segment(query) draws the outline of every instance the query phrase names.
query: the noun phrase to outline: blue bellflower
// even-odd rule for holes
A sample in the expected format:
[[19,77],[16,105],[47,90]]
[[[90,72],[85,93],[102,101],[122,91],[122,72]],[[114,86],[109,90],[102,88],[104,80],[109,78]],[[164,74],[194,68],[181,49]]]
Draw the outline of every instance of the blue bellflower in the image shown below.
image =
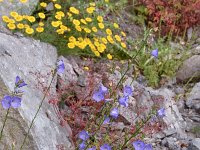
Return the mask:
[[96,91],[93,95],[93,97],[92,97],[96,102],[100,102],[100,101],[104,100],[104,94],[100,91]]
[[79,150],[84,150],[86,147],[86,145],[84,141],[80,144],[79,145]]
[[109,124],[110,120],[110,117],[106,117],[103,123],[104,124]]
[[164,117],[165,115],[165,108],[162,108],[158,110],[157,113],[159,117]]
[[99,90],[100,91],[105,94],[108,92],[107,86],[106,88],[102,83]]
[[124,106],[127,107],[128,105],[128,99],[129,101],[128,97],[122,97],[120,98],[119,99],[119,104]]
[[132,96],[133,91],[131,87],[131,86],[126,85],[124,88],[123,93],[125,97],[128,96]]
[[117,118],[119,114],[118,109],[119,108],[113,108],[110,113],[110,116],[114,118],[115,120]]
[[112,147],[107,144],[105,144],[101,146],[100,149],[101,150],[113,150],[110,148]]
[[132,143],[135,150],[153,150],[152,145],[150,144],[146,144],[142,141],[140,140],[136,140],[138,141],[135,141]]
[[92,97],[96,102],[100,102],[100,101],[104,100],[105,97],[104,96],[108,91],[108,90],[102,83],[100,87],[98,90],[99,91],[94,92],[93,96]]
[[59,60],[57,63],[57,73],[60,74],[64,73],[65,67],[63,60]]
[[145,143],[142,141],[139,140],[135,141],[132,143],[135,150],[144,150],[145,146]]
[[150,144],[146,144],[144,148],[144,150],[153,150],[152,145]]
[[158,58],[158,49],[153,50],[151,51],[151,55],[156,58]]
[[16,96],[12,96],[14,97],[10,96],[7,95],[3,97],[5,98],[2,99],[2,105],[4,109],[7,109],[11,107],[12,105],[13,108],[17,108],[21,106],[21,98]]
[[15,85],[16,88],[20,88],[27,85],[24,81],[25,80],[20,79],[20,77],[18,76],[16,76]]
[[83,140],[84,141],[86,141],[89,137],[89,135],[87,131],[84,130],[79,133],[79,138]]

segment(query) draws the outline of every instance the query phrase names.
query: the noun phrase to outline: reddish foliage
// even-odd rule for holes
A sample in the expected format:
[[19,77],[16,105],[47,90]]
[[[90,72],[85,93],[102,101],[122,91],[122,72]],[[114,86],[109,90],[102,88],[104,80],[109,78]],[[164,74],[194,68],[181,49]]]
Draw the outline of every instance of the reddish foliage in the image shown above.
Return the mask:
[[160,22],[161,20],[161,32],[163,35],[167,35],[171,31],[173,35],[183,34],[186,29],[193,26],[200,25],[200,0],[138,0],[140,4],[141,4],[147,7],[148,11],[148,23],[153,27],[159,27]]

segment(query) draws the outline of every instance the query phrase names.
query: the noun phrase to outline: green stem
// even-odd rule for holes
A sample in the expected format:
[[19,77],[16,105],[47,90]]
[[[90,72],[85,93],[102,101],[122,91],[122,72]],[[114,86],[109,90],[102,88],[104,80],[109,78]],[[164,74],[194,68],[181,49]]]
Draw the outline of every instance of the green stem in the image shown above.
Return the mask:
[[23,147],[28,136],[30,132],[30,128],[31,129],[38,114],[42,106],[45,99],[50,88],[52,83],[55,76],[55,71],[52,78],[52,79],[48,88],[47,87],[46,93],[45,93],[41,102],[35,115],[34,118],[33,118],[29,128],[28,127],[28,131],[26,135],[20,148],[20,150],[22,150]]
[[120,150],[124,150],[123,149],[132,138],[139,134],[140,131],[144,126],[151,118],[151,114],[147,119],[147,120],[143,122],[141,126],[134,132],[134,134],[124,141],[124,143],[120,149]]
[[6,115],[4,120],[2,129],[0,135],[0,141],[1,141],[3,133],[4,128],[7,120],[10,108],[8,108]]

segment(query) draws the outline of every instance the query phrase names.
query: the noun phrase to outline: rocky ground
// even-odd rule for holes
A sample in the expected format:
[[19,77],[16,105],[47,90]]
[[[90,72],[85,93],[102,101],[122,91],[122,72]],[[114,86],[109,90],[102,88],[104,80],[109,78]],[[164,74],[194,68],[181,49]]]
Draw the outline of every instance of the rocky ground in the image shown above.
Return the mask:
[[[187,59],[179,69],[175,78],[167,82],[158,89],[154,89],[146,85],[145,77],[141,76],[133,81],[133,74],[134,70],[132,66],[126,76],[126,80],[123,84],[130,84],[132,81],[132,86],[135,90],[130,102],[131,107],[127,109],[121,108],[120,113],[123,119],[118,121],[121,127],[123,123],[125,128],[127,124],[134,124],[132,118],[136,115],[134,110],[139,107],[144,107],[148,110],[152,104],[156,103],[156,100],[161,100],[160,106],[166,107],[166,115],[163,119],[166,125],[163,131],[152,135],[145,138],[146,142],[153,144],[155,150],[200,150],[200,66],[200,37],[199,30],[194,28],[187,31],[188,40],[192,40],[191,57]],[[20,34],[14,35],[4,28],[0,19],[0,78],[2,79],[0,83],[0,99],[2,99],[3,95],[12,91],[16,75],[20,75],[29,84],[24,93],[22,107],[18,110],[12,112],[9,119],[9,124],[5,129],[6,136],[4,137],[3,144],[0,145],[0,149],[10,149],[13,142],[17,145],[20,143],[37,109],[37,107],[42,98],[43,94],[40,89],[36,88],[39,76],[39,80],[44,85],[48,85],[48,82],[51,77],[49,73],[51,69],[56,67],[55,64],[57,59],[56,48],[50,45],[30,38],[24,37]],[[64,58],[66,68],[65,74],[61,77],[67,84],[71,82],[76,83],[76,95],[82,97],[89,94],[87,85],[90,71],[85,71],[83,66],[89,66],[89,68],[95,71],[93,77],[96,84],[100,83],[105,80],[105,75],[111,81],[116,82],[121,78],[120,68],[126,69],[126,63],[122,64],[118,62],[93,61],[71,56]],[[59,120],[50,104],[46,100],[40,112],[28,139],[29,143],[27,145],[29,150],[34,150],[38,149],[43,150],[56,150],[59,145],[63,146],[67,150],[73,149],[73,145],[70,138],[70,131],[60,126]],[[9,13],[9,11],[18,9],[23,6],[17,5],[10,6],[6,3],[0,6],[0,16]],[[58,82],[56,77],[51,89],[54,94],[64,85]],[[171,47],[185,49],[184,45],[176,43],[171,43]],[[105,69],[115,65],[119,66],[111,72]],[[2,125],[4,113],[0,114],[0,125]],[[194,41],[191,37],[192,30],[196,37]],[[35,5],[35,1],[30,1],[30,6]],[[30,9],[23,9],[26,13],[30,13]],[[185,84],[191,79],[191,83]],[[1,112],[5,111],[1,107]],[[15,125],[16,129],[12,130]],[[26,8],[29,8],[28,3]],[[66,111],[67,107],[63,110]]]
[[[200,149],[200,114],[199,116],[200,110],[200,82],[194,83],[190,83],[186,86],[183,84],[177,84],[176,79],[167,83],[161,87],[157,89],[153,89],[146,86],[144,77],[140,77],[133,82],[132,86],[135,90],[134,95],[130,101],[130,106],[128,109],[122,107],[120,111],[123,118],[124,118],[122,122],[118,121],[120,128],[123,128],[120,126],[127,124],[134,124],[136,120],[133,121],[134,116],[136,116],[136,107],[145,108],[146,106],[146,110],[150,109],[153,103],[157,103],[160,99],[160,106],[165,107],[166,109],[166,115],[163,119],[167,126],[163,131],[153,134],[145,139],[148,142],[153,144],[154,149],[158,150],[162,149],[171,150],[196,150]],[[103,80],[105,72],[102,71],[101,67],[111,66],[113,63],[105,62],[101,62],[93,63],[89,60],[85,61],[79,58],[69,57],[65,61],[69,69],[66,73],[62,79],[67,83],[71,81],[76,82],[80,90],[75,90],[77,91],[76,95],[82,97],[80,93],[86,94],[88,90],[87,84],[88,78],[88,74],[81,71],[84,66],[89,66],[92,70],[99,70],[94,73],[94,78],[93,80],[99,83]],[[113,74],[108,73],[109,80],[117,82],[121,77],[120,69],[116,69]],[[131,83],[133,79],[131,75],[133,70],[130,70],[126,76],[126,80],[124,83],[124,85]],[[187,70],[191,72],[192,64],[189,69],[185,69],[183,64],[184,71],[187,72]],[[119,68],[126,68],[126,65],[122,66],[118,67]],[[76,72],[80,72],[77,77]],[[177,73],[177,78],[179,78]],[[138,96],[138,91],[140,92]]]

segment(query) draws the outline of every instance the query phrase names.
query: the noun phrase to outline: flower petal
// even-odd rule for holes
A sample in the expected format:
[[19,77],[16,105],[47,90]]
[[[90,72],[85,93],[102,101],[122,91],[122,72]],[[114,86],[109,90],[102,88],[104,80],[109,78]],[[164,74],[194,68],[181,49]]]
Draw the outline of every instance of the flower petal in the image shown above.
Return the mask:
[[12,99],[11,105],[13,108],[17,108],[21,106],[21,98],[16,96],[15,95]]
[[5,110],[6,109],[10,108],[12,99],[12,97],[7,95],[3,97],[5,98],[2,99],[2,106]]

